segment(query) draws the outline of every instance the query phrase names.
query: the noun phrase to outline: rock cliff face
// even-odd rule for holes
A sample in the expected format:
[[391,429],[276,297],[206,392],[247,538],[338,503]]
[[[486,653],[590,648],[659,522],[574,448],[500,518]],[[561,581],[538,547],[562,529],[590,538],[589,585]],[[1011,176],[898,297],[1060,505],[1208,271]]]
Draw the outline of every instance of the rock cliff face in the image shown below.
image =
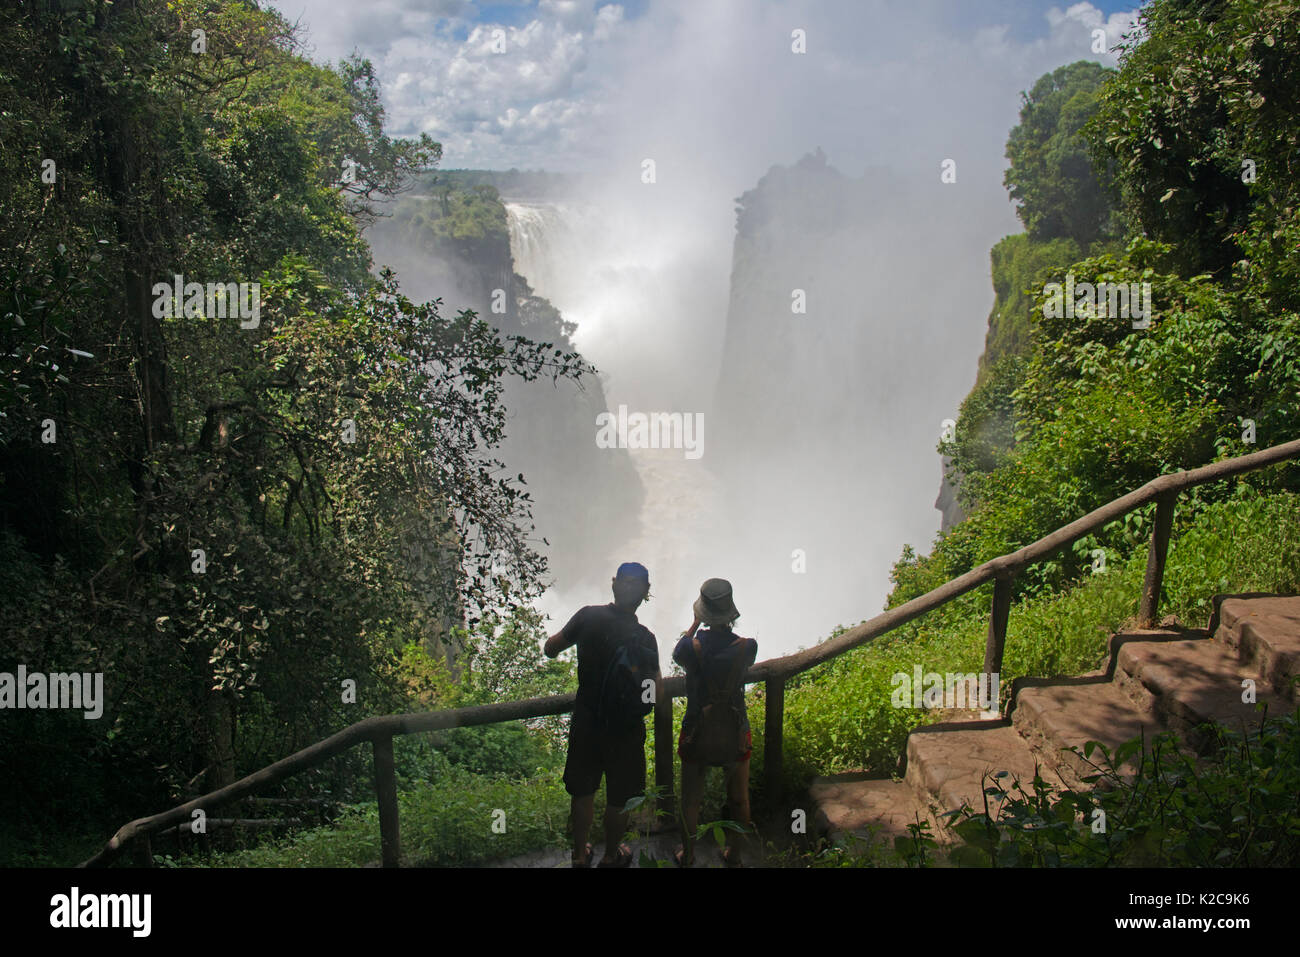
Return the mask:
[[[536,549],[548,559],[549,571],[557,588],[567,588],[593,564],[593,553],[608,564],[620,543],[635,536],[644,492],[634,467],[625,452],[596,447],[596,416],[607,408],[600,380],[587,376],[583,383],[509,380],[502,396],[508,412],[507,436],[496,454],[510,474],[522,473],[533,501]],[[441,298],[443,315],[471,309],[506,335],[522,335],[572,352],[572,327],[546,299],[535,295],[523,277],[515,273],[504,206],[493,188],[480,186],[443,195],[407,196],[369,234],[376,264],[391,264],[400,276],[404,293],[415,299]]]
[[919,221],[914,211],[937,185],[870,169],[860,178],[846,177],[817,152],[788,167],[775,167],[739,199],[724,353],[717,389],[711,454],[741,512],[738,524],[772,523],[793,549],[810,540],[851,564],[868,581],[881,580],[905,542],[927,541],[934,533],[933,498],[921,491],[933,483],[942,421],[953,413],[952,398],[963,391],[952,375],[954,348],[947,346],[954,297],[949,291],[962,261],[961,238]]
[[960,475],[950,472],[951,458],[945,455],[941,459],[941,480],[939,494],[933,506],[941,512],[941,531],[946,531],[966,518],[966,513],[958,501],[957,494],[960,484]]

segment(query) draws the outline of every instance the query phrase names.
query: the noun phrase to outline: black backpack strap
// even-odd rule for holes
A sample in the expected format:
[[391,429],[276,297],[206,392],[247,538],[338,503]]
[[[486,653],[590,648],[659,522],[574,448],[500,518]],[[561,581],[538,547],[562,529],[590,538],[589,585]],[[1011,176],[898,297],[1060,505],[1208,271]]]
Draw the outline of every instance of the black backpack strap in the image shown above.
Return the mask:
[[[710,699],[720,700],[725,692],[710,677],[704,663],[704,657],[700,640],[692,636],[692,644],[701,667],[701,674],[708,688]],[[737,655],[731,666],[725,686],[729,688],[736,684],[743,656]],[[737,636],[727,648],[731,648],[743,641],[743,637]]]
[[[733,688],[738,687],[744,660],[743,655],[737,653],[728,676],[727,688]],[[744,639],[738,636],[728,647],[730,648],[742,643]]]
[[710,696],[716,695],[716,686],[709,676],[707,668],[705,666],[704,656],[700,640],[696,637],[692,636],[691,641],[698,662],[699,662],[701,675],[707,686]]

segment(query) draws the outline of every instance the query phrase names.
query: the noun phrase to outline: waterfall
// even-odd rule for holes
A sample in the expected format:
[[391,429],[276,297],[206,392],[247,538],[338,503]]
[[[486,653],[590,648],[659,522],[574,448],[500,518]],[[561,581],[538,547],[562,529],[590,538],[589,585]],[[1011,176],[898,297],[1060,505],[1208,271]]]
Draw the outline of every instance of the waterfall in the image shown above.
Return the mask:
[[506,202],[511,251],[516,271],[528,281],[535,293],[548,299],[557,305],[566,298],[571,298],[565,284],[566,277],[559,268],[556,258],[551,255],[553,248],[561,249],[570,256],[576,253],[583,236],[572,227],[574,219],[583,217],[572,208],[551,204]]
[[[669,315],[682,314],[694,293],[691,269],[674,268],[674,251],[657,248],[645,238],[618,234],[619,217],[600,207],[552,203],[506,202],[510,240],[516,271],[578,327],[573,340],[600,371],[611,410],[622,404],[637,412],[703,413],[705,450],[709,414],[702,401],[712,388],[717,356],[684,353]],[[681,449],[628,449],[646,492],[638,535],[603,561],[594,555],[589,583],[580,591],[545,595],[541,607],[561,623],[581,605],[609,601],[608,581],[619,561],[640,561],[650,569],[653,598],[638,615],[657,636],[665,668],[677,633],[690,624],[691,605],[703,580],[719,574],[701,543],[715,538],[719,530],[721,494],[718,481],[704,460],[689,460]],[[590,423],[594,443],[597,423]]]
[[[717,196],[680,194],[642,184],[593,185],[563,202],[506,202],[515,269],[576,328],[571,341],[600,372],[605,407],[629,422],[634,414],[702,416],[703,454],[689,459],[680,448],[631,448],[615,454],[583,408],[566,421],[574,446],[592,453],[591,462],[631,464],[645,489],[638,516],[589,549],[566,544],[563,553],[577,568],[539,606],[561,622],[582,605],[609,601],[608,579],[619,561],[641,561],[650,569],[654,600],[639,614],[668,654],[704,579],[720,577],[733,581],[741,634],[758,639],[762,658],[823,641],[834,628],[870,618],[889,591],[889,572],[904,542],[925,545],[937,526],[930,499],[937,429],[961,395],[964,357],[971,354],[951,324],[952,289],[983,288],[983,262],[964,253],[973,245],[962,227],[936,233],[914,213],[927,186],[875,175],[852,179],[814,163],[769,173],[747,197],[741,223]],[[569,523],[603,501],[610,483],[602,478],[582,487],[560,516]],[[574,467],[562,458],[547,487],[564,489]],[[536,442],[560,422],[553,415],[530,422]]]
[[[768,219],[738,233],[730,222],[717,223],[688,205],[660,202],[651,191],[601,196],[599,203],[506,203],[515,269],[577,326],[573,343],[601,372],[606,404],[612,410],[703,414],[704,453],[695,460],[674,449],[628,449],[645,490],[638,527],[617,555],[577,555],[588,581],[544,598],[540,608],[561,622],[584,604],[609,601],[608,581],[618,561],[640,561],[650,569],[653,600],[639,616],[657,636],[665,662],[703,581],[714,576],[732,580],[739,611],[738,633],[758,639],[764,659],[824,640],[835,626],[870,618],[888,591],[888,574],[903,541],[922,542],[934,533],[928,490],[940,404],[934,397],[933,360],[915,345],[942,327],[943,285],[934,281],[932,262],[896,239],[916,233],[903,198],[890,198],[865,179],[862,185],[837,186],[821,201],[802,181],[779,189]],[[806,313],[793,310],[791,290],[806,289],[812,304]],[[848,223],[827,227],[822,207],[843,208]],[[951,262],[941,242],[929,241],[936,262]]]

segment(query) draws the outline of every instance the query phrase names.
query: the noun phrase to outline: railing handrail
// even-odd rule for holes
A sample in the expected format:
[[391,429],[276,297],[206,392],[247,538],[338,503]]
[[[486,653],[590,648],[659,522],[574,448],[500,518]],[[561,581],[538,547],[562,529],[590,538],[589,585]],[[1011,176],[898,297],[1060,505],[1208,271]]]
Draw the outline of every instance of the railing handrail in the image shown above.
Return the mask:
[[[1299,439],[1267,449],[1185,471],[1164,474],[1028,545],[992,560],[811,648],[754,664],[745,672],[743,683],[766,682],[768,686],[767,738],[769,783],[779,778],[781,726],[785,680],[862,645],[990,581],[998,581],[984,670],[999,671],[1012,576],[1022,568],[1047,558],[1092,531],[1154,501],[1161,506],[1151,544],[1142,607],[1151,616],[1158,598],[1173,501],[1182,490],[1262,468],[1300,455]],[[190,820],[193,810],[216,808],[318,765],[360,743],[374,744],[386,865],[397,863],[396,803],[392,769],[392,736],[547,716],[571,712],[577,695],[567,694],[428,712],[369,717],[233,783],[161,813],[127,823],[82,867],[108,865],[132,840],[146,840],[153,832]],[[656,776],[662,785],[665,755],[671,785],[671,742],[661,751],[658,739],[665,729],[671,738],[673,699],[687,694],[684,677],[664,678],[664,693],[656,709]],[[771,753],[774,738],[777,746],[775,762]]]
[[[1022,568],[1050,556],[1091,532],[1164,495],[1258,469],[1300,455],[1299,439],[1278,446],[1189,470],[1164,474],[1022,548],[990,560],[928,592],[881,614],[811,648],[757,664],[747,674],[747,680],[761,680],[768,676],[789,677],[829,660],[903,624],[996,578],[1014,574]],[[754,679],[748,677],[760,669],[765,669]]]

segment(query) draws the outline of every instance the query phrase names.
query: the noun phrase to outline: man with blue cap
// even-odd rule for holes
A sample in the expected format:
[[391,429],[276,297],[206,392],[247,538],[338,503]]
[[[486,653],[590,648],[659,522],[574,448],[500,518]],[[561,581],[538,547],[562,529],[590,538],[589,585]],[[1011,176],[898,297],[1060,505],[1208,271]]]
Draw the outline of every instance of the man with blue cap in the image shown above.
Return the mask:
[[570,728],[564,780],[571,799],[571,819],[574,841],[573,866],[590,867],[593,846],[587,840],[594,819],[594,796],[603,775],[606,783],[605,848],[600,867],[629,867],[633,857],[631,848],[620,841],[627,828],[626,802],[645,791],[645,715],[651,711],[663,687],[655,636],[636,619],[635,611],[649,595],[649,571],[637,562],[620,564],[612,583],[614,603],[582,607],[545,645],[545,654],[552,659],[571,646],[577,645],[578,690]]

